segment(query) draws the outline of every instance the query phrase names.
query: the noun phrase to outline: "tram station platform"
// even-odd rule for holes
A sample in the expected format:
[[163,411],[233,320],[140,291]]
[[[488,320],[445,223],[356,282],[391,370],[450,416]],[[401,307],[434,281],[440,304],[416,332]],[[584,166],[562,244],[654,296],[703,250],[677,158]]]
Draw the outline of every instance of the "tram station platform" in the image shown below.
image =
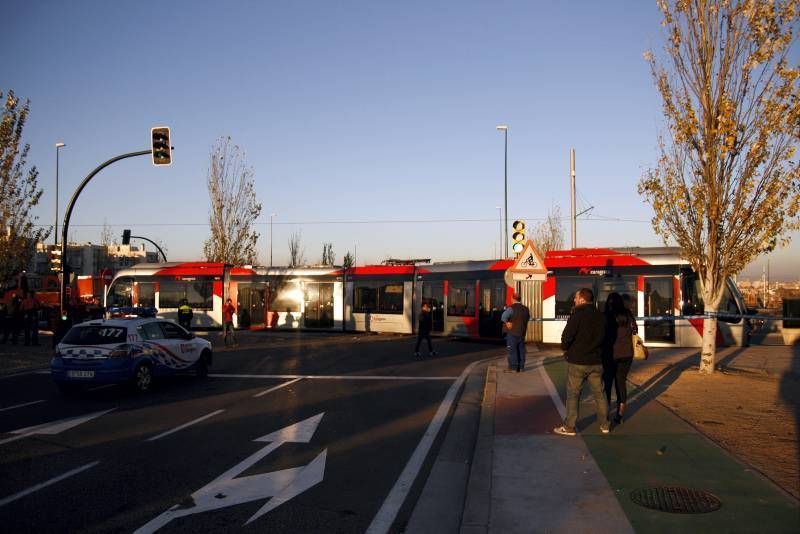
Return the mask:
[[[452,498],[442,494],[442,474],[447,473],[448,458],[440,454],[405,531],[417,533],[459,532],[463,534],[614,532],[797,532],[800,527],[800,500],[751,467],[743,463],[658,401],[660,377],[666,376],[665,369],[696,364],[698,349],[658,349],[647,362],[634,362],[642,367],[636,375],[639,385],[629,383],[629,401],[624,423],[605,435],[600,432],[588,383],[583,388],[576,437],[556,435],[552,430],[561,424],[564,413],[566,365],[559,350],[539,350],[529,346],[525,372],[506,372],[506,355],[498,350],[498,358],[486,366],[479,428],[460,515],[444,512],[441,504]],[[779,384],[781,376],[800,381],[800,344],[793,347],[732,347],[718,351],[719,370],[760,375]],[[794,420],[785,421],[785,425],[800,425],[800,413],[794,411]],[[441,449],[447,451],[452,430],[448,430]]]

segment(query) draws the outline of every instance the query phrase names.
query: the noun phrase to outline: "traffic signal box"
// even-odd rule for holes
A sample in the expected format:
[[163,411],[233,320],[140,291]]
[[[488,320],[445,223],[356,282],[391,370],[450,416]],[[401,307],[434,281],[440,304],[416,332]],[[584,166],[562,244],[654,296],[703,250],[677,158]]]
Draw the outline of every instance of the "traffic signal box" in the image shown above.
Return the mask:
[[128,245],[130,244],[131,232],[128,228],[123,231],[122,238],[122,245]]
[[54,248],[50,250],[49,254],[50,270],[53,272],[61,272],[62,266],[61,250],[58,248]]
[[513,252],[518,255],[523,251],[525,244],[526,239],[525,234],[525,224],[523,220],[515,220],[512,226],[513,230],[512,238],[513,240],[512,248]]
[[169,127],[155,127],[151,129],[151,138],[152,160],[154,165],[158,166],[171,164],[171,152],[172,148],[170,142],[170,131]]

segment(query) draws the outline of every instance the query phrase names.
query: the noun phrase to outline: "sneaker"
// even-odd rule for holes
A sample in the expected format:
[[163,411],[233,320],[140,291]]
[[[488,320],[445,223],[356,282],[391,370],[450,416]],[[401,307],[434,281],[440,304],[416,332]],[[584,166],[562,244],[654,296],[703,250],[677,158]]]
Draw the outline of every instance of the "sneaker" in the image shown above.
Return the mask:
[[556,427],[552,430],[556,434],[568,436],[575,436],[577,432],[573,429],[565,427],[567,426],[562,425],[562,426]]
[[430,354],[431,356],[435,356],[437,355],[436,351],[432,351]]
[[603,434],[607,434],[610,432],[610,428],[607,426],[601,426],[600,429]]
[[419,352],[415,352],[414,355],[416,357],[420,357],[420,353]]

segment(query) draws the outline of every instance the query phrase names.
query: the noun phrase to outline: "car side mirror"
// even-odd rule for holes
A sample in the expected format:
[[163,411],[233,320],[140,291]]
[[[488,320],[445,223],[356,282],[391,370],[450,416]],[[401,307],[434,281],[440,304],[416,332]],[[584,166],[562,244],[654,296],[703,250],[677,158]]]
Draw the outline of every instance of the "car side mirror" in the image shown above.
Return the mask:
[[190,340],[195,338],[197,336],[192,332],[187,332],[186,336],[185,334],[185,339]]

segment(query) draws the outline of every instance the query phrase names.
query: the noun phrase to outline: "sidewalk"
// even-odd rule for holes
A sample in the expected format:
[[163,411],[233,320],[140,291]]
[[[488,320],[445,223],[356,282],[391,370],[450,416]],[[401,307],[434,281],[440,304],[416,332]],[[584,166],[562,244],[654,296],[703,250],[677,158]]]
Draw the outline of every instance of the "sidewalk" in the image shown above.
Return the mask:
[[[532,346],[524,373],[507,373],[505,356],[488,365],[480,424],[461,521],[460,533],[605,532],[797,532],[800,527],[800,505],[797,500],[753,469],[741,463],[656,400],[656,394],[645,389],[630,388],[626,422],[607,435],[600,434],[588,385],[584,387],[576,437],[553,435],[552,428],[560,424],[565,409],[563,404],[566,364],[556,350],[537,351]],[[791,346],[777,352],[775,346],[721,349],[717,357],[721,367],[768,375],[798,372],[798,358]],[[657,358],[639,363],[636,379],[641,384],[667,369],[695,364],[697,349],[661,349]],[[701,513],[674,513],[648,508],[633,501],[641,497],[649,499],[652,505],[668,508],[713,507],[715,497],[721,505],[716,511]]]

